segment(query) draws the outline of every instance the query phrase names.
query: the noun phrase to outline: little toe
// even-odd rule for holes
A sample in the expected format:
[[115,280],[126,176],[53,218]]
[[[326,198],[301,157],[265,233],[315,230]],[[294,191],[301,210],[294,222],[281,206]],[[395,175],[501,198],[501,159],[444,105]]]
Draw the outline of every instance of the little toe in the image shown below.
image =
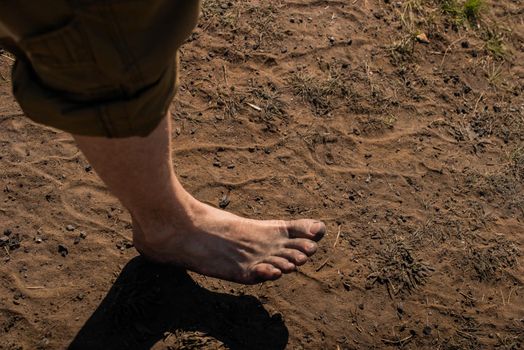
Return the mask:
[[258,283],[275,280],[282,276],[282,271],[277,268],[273,265],[268,263],[260,263],[252,267],[250,277],[249,279],[254,283]]
[[307,262],[308,258],[305,254],[298,250],[294,249],[284,249],[277,254],[276,255],[278,256],[297,266],[301,266],[303,265]]
[[305,239],[298,238],[294,239],[291,239],[287,241],[284,245],[285,249],[286,248],[297,250],[303,253],[307,256],[311,256],[317,251],[318,247],[318,245],[314,242],[308,239]]
[[319,241],[324,235],[326,231],[326,227],[324,223],[320,221],[311,220],[307,219],[299,220],[291,221],[287,222],[287,226],[288,232],[290,238],[305,238],[310,239],[315,241]]

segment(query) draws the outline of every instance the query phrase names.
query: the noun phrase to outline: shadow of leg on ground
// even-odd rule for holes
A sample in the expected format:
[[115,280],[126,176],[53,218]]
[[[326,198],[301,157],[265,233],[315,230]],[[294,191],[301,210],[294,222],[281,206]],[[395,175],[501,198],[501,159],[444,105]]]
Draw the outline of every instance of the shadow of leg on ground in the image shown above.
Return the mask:
[[184,349],[255,349],[276,350],[285,349],[288,338],[288,330],[280,317],[271,317],[256,298],[249,296],[236,296],[212,292],[199,286],[184,270],[173,267],[148,263],[142,257],[137,257],[128,263],[105,298],[71,343],[68,349],[150,349],[161,341],[161,348]]

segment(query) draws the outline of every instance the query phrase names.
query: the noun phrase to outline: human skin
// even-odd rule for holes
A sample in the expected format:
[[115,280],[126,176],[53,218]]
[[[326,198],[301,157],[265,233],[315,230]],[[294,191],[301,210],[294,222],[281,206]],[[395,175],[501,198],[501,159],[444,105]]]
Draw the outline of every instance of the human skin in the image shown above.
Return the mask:
[[133,220],[133,238],[136,249],[147,258],[157,262],[174,264],[204,275],[245,284],[251,284],[277,279],[284,274],[295,271],[297,266],[303,265],[317,249],[316,241],[322,238],[326,229],[324,223],[310,219],[292,221],[276,220],[252,220],[212,207],[197,200],[186,191],[178,180],[172,163],[171,122],[167,115],[148,137],[110,138],[73,135],[79,147],[98,174],[112,192],[131,213]]

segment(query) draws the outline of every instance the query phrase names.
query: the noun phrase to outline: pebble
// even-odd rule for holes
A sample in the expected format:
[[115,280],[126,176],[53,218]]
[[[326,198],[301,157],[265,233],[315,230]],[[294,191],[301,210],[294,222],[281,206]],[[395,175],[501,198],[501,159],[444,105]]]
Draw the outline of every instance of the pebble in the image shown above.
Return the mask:
[[4,231],[4,235],[6,236],[10,236],[12,234],[12,230],[8,229],[5,229]]
[[80,231],[79,237],[82,239],[86,239],[87,235],[85,231]]
[[74,226],[70,224],[71,225],[67,225],[66,228],[67,231],[73,231],[75,230],[75,226]]
[[5,236],[1,236],[0,239],[0,246],[2,246],[7,245],[9,241],[9,237]]
[[124,251],[126,249],[132,248],[134,246],[132,241],[124,240],[119,242],[118,243],[117,241],[116,246],[119,250]]
[[59,253],[63,256],[61,257],[66,257],[68,254],[68,249],[65,245],[61,244],[59,244],[58,247],[58,253]]
[[219,206],[221,209],[225,209],[230,203],[230,200],[228,195],[226,194],[224,194],[219,201]]

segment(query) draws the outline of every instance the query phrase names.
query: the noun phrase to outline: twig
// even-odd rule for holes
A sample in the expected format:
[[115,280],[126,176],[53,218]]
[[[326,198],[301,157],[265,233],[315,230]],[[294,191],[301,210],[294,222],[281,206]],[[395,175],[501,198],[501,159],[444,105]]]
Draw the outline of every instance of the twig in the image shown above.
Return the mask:
[[507,304],[510,304],[510,299],[514,289],[515,288],[511,288],[508,296]]
[[322,264],[316,269],[316,272],[318,272],[326,265],[329,260],[330,257],[329,257],[327,258],[326,258]]
[[447,54],[452,47],[457,43],[460,41],[461,41],[466,37],[462,37],[458,39],[450,44],[445,51],[440,65],[439,68],[439,69],[442,68],[443,65]]
[[467,332],[463,331],[457,329],[456,332],[459,335],[465,338],[470,339],[474,339],[475,337],[471,334]]
[[484,94],[484,92],[482,92],[476,102],[472,115],[474,116],[477,110],[478,105],[482,98],[483,98]]
[[16,60],[9,56],[5,54],[1,54],[1,56],[5,58],[14,62],[16,61]]
[[335,242],[334,243],[333,247],[334,249],[337,245],[341,234],[341,225],[338,226],[338,231]]
[[261,110],[262,112],[262,108],[259,107],[259,106],[246,102],[247,105],[255,110],[260,112]]
[[33,290],[41,289],[45,289],[47,287],[41,286],[30,286],[26,287],[26,289]]
[[222,65],[223,70],[223,74],[225,83],[226,85],[230,85],[228,84],[227,73],[225,64]]
[[413,335],[411,335],[402,339],[395,340],[381,339],[384,343],[394,345],[403,345],[405,344],[413,338]]

